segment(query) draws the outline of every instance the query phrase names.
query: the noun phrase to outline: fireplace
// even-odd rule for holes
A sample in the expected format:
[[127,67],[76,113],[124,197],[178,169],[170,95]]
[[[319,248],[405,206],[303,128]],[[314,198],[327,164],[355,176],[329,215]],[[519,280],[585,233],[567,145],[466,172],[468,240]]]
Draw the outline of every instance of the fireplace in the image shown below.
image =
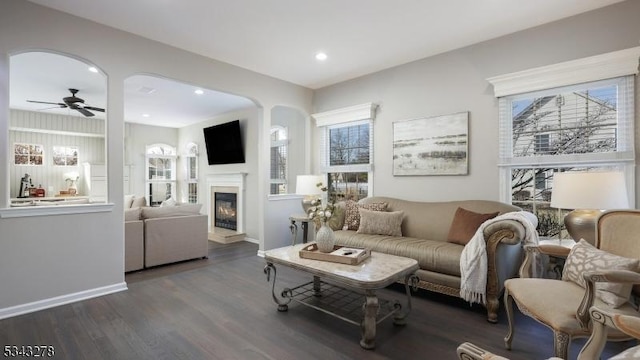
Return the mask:
[[244,240],[246,235],[244,232],[244,196],[245,182],[244,180],[246,173],[227,173],[223,174],[214,174],[208,175],[206,179],[207,185],[206,207],[208,210],[209,221],[210,227],[208,236],[210,240],[222,243],[228,243]]
[[237,193],[223,192],[214,192],[214,207],[215,211],[214,216],[214,225],[217,227],[232,230],[237,230]]

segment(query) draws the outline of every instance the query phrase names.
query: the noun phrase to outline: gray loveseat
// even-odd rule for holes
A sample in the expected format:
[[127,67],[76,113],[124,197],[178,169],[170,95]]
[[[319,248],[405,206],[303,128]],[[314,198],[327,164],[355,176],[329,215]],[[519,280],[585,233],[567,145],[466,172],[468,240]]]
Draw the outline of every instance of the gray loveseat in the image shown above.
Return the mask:
[[[334,231],[337,245],[366,248],[376,251],[416,259],[421,267],[416,273],[420,279],[419,288],[458,297],[460,296],[460,255],[465,246],[447,241],[452,222],[459,207],[477,213],[505,213],[522,210],[515,206],[493,201],[477,200],[442,202],[415,202],[385,197],[372,197],[359,200],[361,204],[388,203],[386,211],[404,211],[401,228],[403,237],[384,235],[359,234],[356,230],[338,230]],[[525,234],[525,228],[521,223],[511,220],[500,220],[485,228],[484,237],[486,242],[488,265],[486,296],[486,305],[489,322],[497,322],[497,314],[504,281],[516,276],[523,257],[522,240]],[[343,202],[338,204],[343,211],[335,211],[338,218],[332,228],[343,228],[345,214]]]
[[136,207],[125,210],[125,272],[133,271],[154,266],[198,258],[204,258],[208,256],[208,216],[199,214],[201,204],[183,204],[178,206],[158,207]]

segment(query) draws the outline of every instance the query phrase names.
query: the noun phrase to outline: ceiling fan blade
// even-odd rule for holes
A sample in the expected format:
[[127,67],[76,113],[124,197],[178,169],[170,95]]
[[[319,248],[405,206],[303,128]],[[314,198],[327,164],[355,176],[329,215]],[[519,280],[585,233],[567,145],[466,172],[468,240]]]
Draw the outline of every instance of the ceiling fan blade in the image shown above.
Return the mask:
[[81,107],[74,107],[73,109],[78,111],[83,114],[83,115],[87,117],[91,117],[95,115],[91,112]]
[[85,106],[82,108],[94,111],[102,112],[106,112],[105,111],[103,108],[99,108],[91,106]]
[[67,104],[61,103],[50,102],[36,101],[30,100],[26,100],[27,102],[36,103],[46,104],[57,105],[62,108],[67,107]]

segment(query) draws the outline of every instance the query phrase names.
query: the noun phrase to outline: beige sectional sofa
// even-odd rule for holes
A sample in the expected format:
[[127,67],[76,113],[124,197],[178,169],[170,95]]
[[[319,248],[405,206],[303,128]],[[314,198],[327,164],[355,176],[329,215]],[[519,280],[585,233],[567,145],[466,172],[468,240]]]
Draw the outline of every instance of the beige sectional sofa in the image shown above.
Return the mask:
[[154,266],[198,258],[206,258],[208,254],[208,216],[200,214],[201,204],[179,204],[175,206],[159,207],[136,207],[125,209],[125,272],[133,271]]
[[[517,207],[494,201],[475,200],[443,202],[417,202],[385,197],[371,197],[360,200],[359,204],[387,204],[386,212],[402,211],[401,236],[358,233],[358,230],[345,230],[345,203],[340,203],[332,226],[335,230],[335,237],[338,245],[367,248],[377,251],[416,259],[421,267],[416,273],[420,279],[419,287],[425,289],[453,296],[459,297],[461,281],[460,258],[464,245],[448,241],[453,221],[459,207],[478,214],[497,213],[501,214],[521,210]],[[485,228],[484,237],[486,242],[488,265],[486,293],[486,305],[489,322],[496,322],[500,294],[502,293],[504,280],[516,276],[523,257],[522,241],[526,229],[520,222],[506,219],[497,221]],[[538,222],[532,213],[532,222]],[[461,228],[465,225],[457,223]],[[457,230],[456,225],[452,227]]]

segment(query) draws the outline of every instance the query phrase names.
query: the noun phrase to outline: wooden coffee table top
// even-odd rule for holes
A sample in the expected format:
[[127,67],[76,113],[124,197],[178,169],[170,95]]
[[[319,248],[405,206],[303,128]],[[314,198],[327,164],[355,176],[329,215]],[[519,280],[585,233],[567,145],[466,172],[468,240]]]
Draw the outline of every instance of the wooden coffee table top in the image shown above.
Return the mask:
[[351,265],[303,258],[299,258],[299,251],[308,244],[300,244],[265,251],[265,260],[270,263],[279,264],[310,273],[314,275],[339,282],[354,288],[365,289],[377,289],[385,287],[410,274],[414,273],[419,267],[415,259],[402,257],[375,252],[371,252],[371,256],[359,264]]

